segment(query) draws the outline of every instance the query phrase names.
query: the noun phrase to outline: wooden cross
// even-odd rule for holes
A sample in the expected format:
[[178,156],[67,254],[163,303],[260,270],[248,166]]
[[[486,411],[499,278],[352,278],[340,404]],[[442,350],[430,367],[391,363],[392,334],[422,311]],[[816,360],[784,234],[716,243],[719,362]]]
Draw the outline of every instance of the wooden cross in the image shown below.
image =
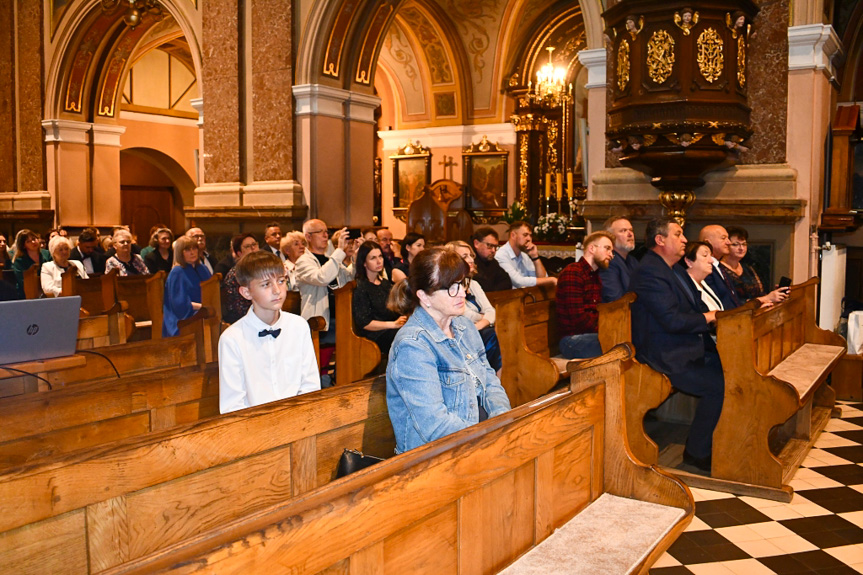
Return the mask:
[[446,170],[448,167],[450,172],[449,179],[453,181],[453,167],[459,165],[453,161],[455,157],[443,155],[443,161],[438,162],[438,165],[442,165],[444,169],[443,175],[446,180]]

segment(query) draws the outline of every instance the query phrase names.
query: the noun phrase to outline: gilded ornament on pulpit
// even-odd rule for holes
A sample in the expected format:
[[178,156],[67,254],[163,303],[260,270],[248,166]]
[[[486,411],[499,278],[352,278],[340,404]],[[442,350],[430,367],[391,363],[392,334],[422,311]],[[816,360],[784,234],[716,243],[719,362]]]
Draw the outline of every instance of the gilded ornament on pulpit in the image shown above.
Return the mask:
[[630,48],[628,40],[623,39],[618,47],[617,64],[617,84],[620,91],[623,91],[626,87],[629,81],[630,75]]
[[722,73],[724,63],[723,48],[723,42],[715,28],[709,27],[702,32],[699,37],[697,43],[697,61],[701,74],[708,82],[712,83],[718,79]]
[[674,22],[682,31],[684,36],[689,36],[691,32],[691,28],[698,23],[699,17],[699,13],[689,8],[685,8],[681,16],[681,12],[675,12],[674,18]]
[[744,35],[748,37],[752,27],[746,23],[746,16],[740,12],[735,12],[733,17],[731,13],[726,13],[726,24],[728,28],[732,33],[732,38],[736,39],[739,37]]
[[674,48],[674,41],[667,31],[661,29],[653,33],[647,44],[647,59],[648,73],[650,77],[655,83],[660,84],[664,83],[671,75],[675,61]]
[[737,57],[737,77],[739,85],[741,88],[745,87],[746,81],[746,44],[745,39],[742,35],[738,37],[737,44],[738,44]]

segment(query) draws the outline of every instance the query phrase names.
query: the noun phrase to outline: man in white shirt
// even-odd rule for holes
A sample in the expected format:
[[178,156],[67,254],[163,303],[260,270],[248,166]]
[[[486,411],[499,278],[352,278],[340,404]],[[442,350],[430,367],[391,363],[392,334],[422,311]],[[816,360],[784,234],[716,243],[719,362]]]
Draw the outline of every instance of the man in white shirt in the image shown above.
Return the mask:
[[532,243],[532,230],[529,224],[523,221],[517,221],[512,223],[508,231],[509,240],[496,253],[495,258],[501,266],[509,275],[514,289],[539,285],[556,285],[557,279],[553,277],[549,277],[539,256],[537,246]]
[[329,236],[326,223],[318,219],[311,219],[302,225],[307,244],[307,250],[297,259],[295,275],[301,298],[301,316],[306,319],[317,316],[323,317],[326,323],[326,332],[320,335],[320,344],[335,343],[334,318],[330,312],[335,307],[330,301],[334,299],[333,290],[343,286],[352,278],[343,263],[346,257],[345,246],[350,240],[345,227],[339,235],[336,248],[328,257],[326,253]]
[[220,413],[226,413],[318,390],[321,386],[315,353],[308,323],[298,316],[280,311],[286,296],[286,281],[283,264],[271,253],[260,251],[245,255],[235,267],[241,296],[252,301],[252,305],[246,315],[223,332],[219,340],[219,361]]

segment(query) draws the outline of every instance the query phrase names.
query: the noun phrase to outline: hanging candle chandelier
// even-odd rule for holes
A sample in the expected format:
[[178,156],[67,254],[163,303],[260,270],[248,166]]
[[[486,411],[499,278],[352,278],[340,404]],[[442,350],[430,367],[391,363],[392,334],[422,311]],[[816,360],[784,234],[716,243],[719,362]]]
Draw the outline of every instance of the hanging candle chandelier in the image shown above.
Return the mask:
[[101,6],[104,12],[111,13],[121,9],[125,10],[123,17],[125,24],[134,30],[139,25],[147,18],[154,18],[158,21],[162,19],[163,15],[163,10],[161,4],[156,0],[101,0]]

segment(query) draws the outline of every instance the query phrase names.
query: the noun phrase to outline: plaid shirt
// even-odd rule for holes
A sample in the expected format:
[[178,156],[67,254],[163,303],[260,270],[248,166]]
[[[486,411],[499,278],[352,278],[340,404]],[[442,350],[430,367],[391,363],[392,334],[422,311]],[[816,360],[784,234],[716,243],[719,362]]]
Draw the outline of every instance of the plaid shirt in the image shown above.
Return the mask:
[[598,317],[597,304],[601,302],[601,281],[598,271],[591,270],[590,264],[582,257],[578,262],[568,265],[561,273],[558,278],[556,297],[556,310],[558,322],[558,331],[561,338],[575,334],[598,333]]

